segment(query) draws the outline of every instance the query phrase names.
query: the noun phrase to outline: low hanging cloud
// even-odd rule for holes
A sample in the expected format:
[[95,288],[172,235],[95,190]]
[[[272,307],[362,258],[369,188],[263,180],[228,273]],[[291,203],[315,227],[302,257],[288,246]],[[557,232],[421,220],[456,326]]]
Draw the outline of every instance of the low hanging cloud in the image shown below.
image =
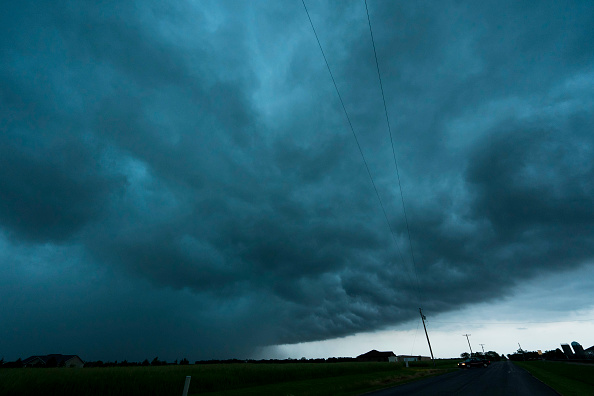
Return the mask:
[[[383,328],[411,319],[420,305],[434,313],[457,309],[472,301],[490,301],[512,287],[518,279],[574,268],[592,261],[594,206],[592,30],[592,6],[579,2],[566,7],[553,2],[534,5],[519,3],[443,4],[440,10],[418,4],[369,3],[414,253],[412,259],[363,3],[308,5],[386,211],[389,228],[300,3],[145,3],[134,5],[67,1],[49,5],[42,2],[15,3],[2,16],[0,174],[0,224],[3,238],[4,298],[18,308],[4,308],[6,323],[0,332],[13,341],[15,355],[28,348],[15,329],[43,335],[35,346],[60,345],[106,359],[105,351],[135,359],[156,351],[171,359],[186,353],[197,358],[245,356],[259,346],[320,340]],[[65,337],[57,323],[68,323],[88,336]],[[33,318],[45,312],[48,328],[38,328]],[[43,302],[44,290],[54,298]],[[77,295],[77,304],[65,304]]]

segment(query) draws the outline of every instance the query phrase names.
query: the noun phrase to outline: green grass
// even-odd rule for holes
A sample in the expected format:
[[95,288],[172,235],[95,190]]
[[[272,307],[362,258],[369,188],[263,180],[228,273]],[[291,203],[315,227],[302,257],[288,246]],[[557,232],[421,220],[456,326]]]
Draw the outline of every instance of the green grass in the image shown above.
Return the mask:
[[14,395],[33,396],[54,394],[83,396],[106,395],[123,396],[182,395],[185,377],[192,376],[189,394],[194,395],[313,395],[355,395],[428,376],[441,374],[455,368],[455,361],[439,361],[438,367],[405,367],[398,363],[336,363],[226,364],[148,367],[120,367],[69,369],[65,368],[43,369],[39,368],[17,369],[0,369],[0,395]]
[[534,376],[564,396],[583,395],[594,395],[594,365],[586,365],[574,364],[563,362],[539,361],[530,361],[528,362],[514,362],[514,363],[530,372]]
[[[248,387],[233,390],[211,393],[218,396],[238,396],[277,395],[310,396],[343,395],[341,396],[358,395],[375,390],[385,388],[431,376],[439,375],[457,369],[457,363],[459,359],[454,360],[438,360],[435,369],[430,362],[411,362],[408,369],[400,364],[376,363],[344,363],[352,368],[354,372],[338,376],[282,382],[260,386]],[[360,370],[360,368],[367,366],[368,370]]]

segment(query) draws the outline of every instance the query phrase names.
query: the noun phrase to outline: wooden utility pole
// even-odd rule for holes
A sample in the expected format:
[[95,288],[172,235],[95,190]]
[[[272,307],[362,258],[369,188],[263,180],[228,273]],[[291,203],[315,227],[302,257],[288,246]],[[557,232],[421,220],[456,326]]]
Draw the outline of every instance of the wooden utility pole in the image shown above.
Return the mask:
[[470,350],[471,354],[471,358],[473,353],[472,350],[471,346],[469,340],[469,338],[468,337],[472,334],[466,334],[462,336],[466,336]]
[[435,368],[436,365],[430,342],[426,328],[425,323],[425,317],[422,313],[422,309],[420,307],[419,309],[420,315],[423,322],[423,324],[425,332],[429,347],[433,364]]

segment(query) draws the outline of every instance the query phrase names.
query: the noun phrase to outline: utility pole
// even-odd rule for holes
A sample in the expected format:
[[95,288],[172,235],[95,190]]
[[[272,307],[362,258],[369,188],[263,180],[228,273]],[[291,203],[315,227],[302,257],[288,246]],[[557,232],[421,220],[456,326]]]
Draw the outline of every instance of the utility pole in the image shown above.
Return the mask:
[[429,347],[433,364],[435,368],[436,365],[433,354],[430,342],[426,328],[425,323],[425,321],[426,317],[422,314],[422,310],[423,309],[419,308],[420,315],[422,320],[425,332]]
[[471,346],[469,340],[469,338],[468,337],[472,334],[465,334],[462,336],[466,336],[470,350],[471,354],[471,358],[473,353],[472,350]]
[[484,349],[484,345],[486,344],[478,344],[481,345],[483,353],[483,356],[485,354]]

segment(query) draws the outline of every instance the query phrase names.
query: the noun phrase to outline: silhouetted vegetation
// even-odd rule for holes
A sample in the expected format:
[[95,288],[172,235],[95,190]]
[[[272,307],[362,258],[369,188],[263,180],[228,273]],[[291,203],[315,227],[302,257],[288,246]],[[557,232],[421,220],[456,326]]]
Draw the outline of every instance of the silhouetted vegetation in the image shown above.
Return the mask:
[[[198,360],[193,363],[199,365],[228,364],[240,364],[244,363],[261,364],[277,364],[300,363],[335,363],[356,362],[356,358],[346,357],[331,357],[326,359],[322,358],[310,359],[303,358],[297,359],[269,359],[255,360],[251,359],[245,360],[240,359],[210,360]],[[84,365],[85,368],[109,367],[125,367],[150,366],[191,365],[187,357],[178,361],[177,359],[171,363],[156,357],[150,361],[146,359],[141,362],[136,362],[125,360],[120,362],[116,361],[87,361]],[[13,365],[9,367],[23,367],[15,362],[5,363],[4,366]],[[55,365],[51,367],[57,367]]]
[[567,360],[567,356],[563,353],[561,349],[558,348],[554,350],[548,350],[544,352],[543,357],[544,359],[549,360]]
[[506,358],[505,357],[504,355],[499,355],[497,352],[493,351],[489,351],[484,353],[480,352],[473,352],[471,356],[468,352],[465,352],[461,353],[460,357],[464,359],[467,359],[471,357],[477,357],[482,359],[486,359],[492,361],[499,361]]
[[87,361],[84,366],[85,368],[106,367],[126,367],[149,366],[155,366],[180,365],[186,365],[190,364],[188,359],[184,358],[178,363],[177,358],[173,363],[169,363],[164,360],[160,360],[156,356],[150,363],[148,359],[146,359],[141,362],[131,362],[127,360],[124,360],[120,362],[116,361],[110,362],[111,361],[104,362],[100,360],[98,361]]
[[1,367],[4,368],[22,368],[23,366],[22,359],[20,358],[13,362],[4,362]]
[[538,354],[538,352],[532,351],[527,351],[520,349],[518,349],[516,353],[507,355],[510,361],[522,361],[537,360],[542,359],[541,355]]
[[357,360],[351,357],[331,357],[326,359],[322,358],[310,359],[303,358],[299,359],[268,359],[256,360],[252,359],[244,360],[235,359],[217,360],[203,360],[195,361],[195,364],[199,365],[218,364],[233,364],[242,363],[265,364],[277,364],[300,363],[335,363],[356,362]]

